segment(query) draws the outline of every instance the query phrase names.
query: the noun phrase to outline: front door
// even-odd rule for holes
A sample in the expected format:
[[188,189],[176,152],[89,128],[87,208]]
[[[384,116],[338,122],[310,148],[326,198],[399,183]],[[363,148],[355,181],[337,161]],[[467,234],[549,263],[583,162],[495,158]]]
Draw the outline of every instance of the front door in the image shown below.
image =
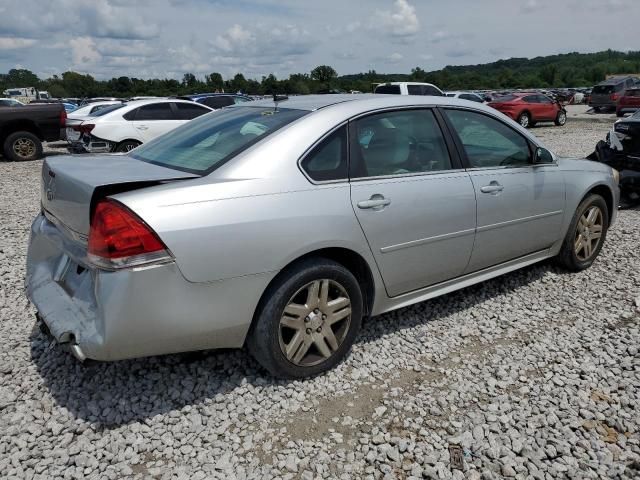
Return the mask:
[[350,124],[350,168],[352,205],[379,268],[389,295],[394,296],[453,278],[462,274],[470,258],[475,233],[476,205],[473,187],[470,177],[461,167],[456,157],[451,156],[440,127],[433,112],[429,108],[379,112],[356,120]]
[[477,198],[477,229],[472,257],[466,272],[470,273],[548,248],[559,239],[563,216],[565,192],[563,175],[555,163],[544,165],[534,165],[532,159],[532,148],[525,137],[501,121],[484,114],[461,109],[446,109],[445,113],[464,151]]

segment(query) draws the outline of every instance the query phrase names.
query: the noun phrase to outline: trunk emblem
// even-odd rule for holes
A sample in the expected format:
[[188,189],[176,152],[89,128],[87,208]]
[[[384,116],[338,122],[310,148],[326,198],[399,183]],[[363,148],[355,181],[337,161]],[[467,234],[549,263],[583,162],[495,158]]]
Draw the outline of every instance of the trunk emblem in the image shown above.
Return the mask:
[[47,189],[46,194],[47,199],[49,202],[53,201],[54,197],[54,191],[50,189]]

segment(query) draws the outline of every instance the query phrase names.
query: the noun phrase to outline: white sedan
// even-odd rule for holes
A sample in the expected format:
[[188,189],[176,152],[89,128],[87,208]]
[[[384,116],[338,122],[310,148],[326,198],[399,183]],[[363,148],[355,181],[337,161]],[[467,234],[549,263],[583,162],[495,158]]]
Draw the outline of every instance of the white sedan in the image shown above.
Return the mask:
[[139,145],[170,131],[194,118],[213,111],[210,107],[190,101],[175,99],[151,99],[145,100],[132,101],[107,107],[103,109],[73,128],[80,133],[79,141],[83,150],[90,153],[105,152],[128,152]]

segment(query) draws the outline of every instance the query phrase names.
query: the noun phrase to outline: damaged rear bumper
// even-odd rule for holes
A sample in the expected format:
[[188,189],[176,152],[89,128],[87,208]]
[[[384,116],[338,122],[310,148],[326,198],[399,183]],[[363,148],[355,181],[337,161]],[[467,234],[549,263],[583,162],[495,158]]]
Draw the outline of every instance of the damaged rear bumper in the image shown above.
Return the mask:
[[208,283],[194,283],[186,281],[175,263],[112,271],[97,269],[86,262],[86,249],[78,241],[70,239],[41,214],[33,223],[28,253],[26,287],[27,295],[38,310],[38,315],[57,342],[66,346],[79,359],[114,360],[205,349],[242,347],[253,316],[254,308],[267,285],[276,273],[239,277]]

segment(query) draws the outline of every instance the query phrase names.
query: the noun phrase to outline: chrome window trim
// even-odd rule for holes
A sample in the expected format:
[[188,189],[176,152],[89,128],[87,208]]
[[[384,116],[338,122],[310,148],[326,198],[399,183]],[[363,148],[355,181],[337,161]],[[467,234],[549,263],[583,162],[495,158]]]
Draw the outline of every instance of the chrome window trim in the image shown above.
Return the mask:
[[423,177],[428,176],[443,175],[455,173],[462,173],[467,171],[463,168],[459,169],[452,169],[432,171],[418,172],[411,172],[402,174],[378,176],[358,177],[350,178],[351,182],[360,182],[370,180],[378,180],[401,179],[415,177]]

